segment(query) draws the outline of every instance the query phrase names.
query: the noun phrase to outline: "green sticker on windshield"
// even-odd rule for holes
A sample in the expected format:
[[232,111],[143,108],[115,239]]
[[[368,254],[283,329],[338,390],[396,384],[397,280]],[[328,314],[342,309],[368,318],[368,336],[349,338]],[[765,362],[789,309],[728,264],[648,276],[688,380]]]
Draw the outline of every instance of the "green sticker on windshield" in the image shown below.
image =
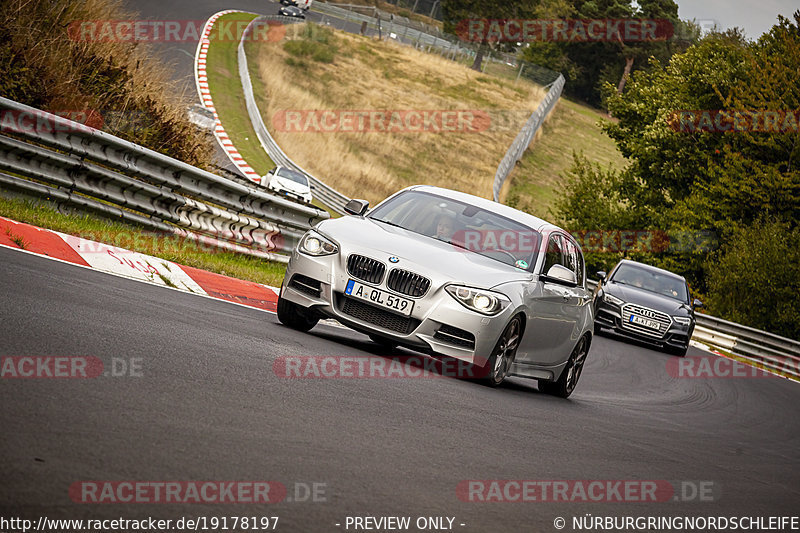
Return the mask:
[[521,260],[516,261],[515,266],[516,267],[522,269],[527,269],[529,265],[528,264],[525,260],[519,259]]

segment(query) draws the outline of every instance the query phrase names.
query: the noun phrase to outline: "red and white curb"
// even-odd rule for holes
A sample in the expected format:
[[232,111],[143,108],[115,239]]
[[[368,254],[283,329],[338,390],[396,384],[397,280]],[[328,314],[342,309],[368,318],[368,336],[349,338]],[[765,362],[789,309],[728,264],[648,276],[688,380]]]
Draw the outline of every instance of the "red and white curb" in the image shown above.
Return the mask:
[[244,159],[233,144],[226,132],[215,109],[208,85],[207,66],[207,56],[210,43],[210,35],[216,20],[223,15],[240,12],[236,10],[223,10],[211,16],[206,23],[201,34],[195,57],[195,79],[198,92],[202,105],[214,114],[215,120],[214,135],[223,150],[234,165],[249,179],[257,184],[261,184],[261,177]]
[[119,276],[226,301],[270,312],[276,312],[279,289],[274,287],[229,277],[182,265],[162,259],[117,247],[18,222],[4,217],[0,217],[0,246],[15,249]]

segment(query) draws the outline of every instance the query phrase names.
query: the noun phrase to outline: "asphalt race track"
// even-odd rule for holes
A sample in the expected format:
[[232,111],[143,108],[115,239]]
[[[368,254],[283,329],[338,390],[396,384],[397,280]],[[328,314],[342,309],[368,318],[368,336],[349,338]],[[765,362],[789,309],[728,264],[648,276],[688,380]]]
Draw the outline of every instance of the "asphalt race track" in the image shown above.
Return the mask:
[[[0,379],[0,515],[4,517],[84,519],[279,516],[277,531],[364,531],[345,527],[347,516],[451,517],[455,532],[553,532],[555,518],[564,517],[571,532],[573,516],[680,516],[765,517],[797,514],[800,491],[800,384],[777,378],[685,378],[670,373],[673,357],[624,340],[596,337],[579,385],[569,401],[538,393],[535,382],[513,378],[496,390],[461,379],[286,379],[273,372],[275,359],[287,356],[385,356],[365,335],[321,324],[305,335],[282,326],[273,314],[113,276],[0,247],[0,356],[96,356],[113,375],[88,379]],[[110,504],[74,503],[69,492],[74,483],[90,480],[123,481],[276,481],[287,487],[287,498],[276,504]],[[477,502],[460,500],[458,489],[465,480],[624,480],[669,482],[675,493],[668,501]],[[224,8],[277,14],[277,2],[150,1],[128,3],[146,18],[201,20]],[[164,43],[160,50],[192,92],[192,60],[197,43]],[[320,491],[317,498],[300,498],[315,482]],[[691,347],[688,357],[705,354]]]
[[[568,401],[539,394],[533,381],[513,379],[497,390],[460,379],[285,379],[272,372],[275,357],[290,355],[381,355],[381,351],[363,335],[321,324],[309,334],[299,334],[279,324],[272,314],[108,275],[8,249],[0,249],[0,356],[93,356],[105,361],[136,361],[137,375],[88,379],[2,379],[0,385],[1,516],[64,518],[177,518],[183,516],[278,515],[282,531],[340,531],[347,516],[453,516],[458,531],[554,531],[553,518],[583,515],[773,516],[795,513],[800,495],[799,441],[800,385],[780,378],[673,378],[667,370],[668,355],[608,338],[596,338],[579,387]],[[324,483],[324,501],[285,502],[270,505],[130,504],[72,503],[68,490],[73,483],[88,480],[271,480],[287,486],[290,500],[296,484]],[[455,491],[460,481],[475,480],[668,480],[691,496],[699,481],[711,482],[714,492],[690,502],[462,502]]]

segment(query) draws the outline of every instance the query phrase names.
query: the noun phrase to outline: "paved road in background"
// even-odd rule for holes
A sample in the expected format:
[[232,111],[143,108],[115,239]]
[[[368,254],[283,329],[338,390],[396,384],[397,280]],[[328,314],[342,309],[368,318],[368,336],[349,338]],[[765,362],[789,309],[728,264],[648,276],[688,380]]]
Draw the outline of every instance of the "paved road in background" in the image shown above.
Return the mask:
[[[172,2],[146,0],[127,2],[126,9],[134,13],[139,13],[140,18],[151,20],[187,21],[187,20],[204,22],[212,15],[224,9],[235,9],[263,14],[276,14],[281,4],[270,1],[241,1],[228,3],[203,1],[195,2],[184,0]],[[200,100],[195,86],[194,73],[194,60],[198,41],[187,41],[185,42],[172,42],[150,43],[153,49],[170,68],[173,80],[177,82],[179,90],[188,95],[190,100],[199,104]],[[215,158],[218,165],[227,170],[241,176],[241,172],[231,162],[223,150],[215,143]]]
[[[266,15],[277,15],[281,6],[279,2],[268,0],[257,1],[243,0],[229,2],[180,0],[172,2],[165,2],[156,0],[128,1],[126,8],[133,12],[138,12],[141,18],[155,20],[187,20],[204,21],[217,12],[227,9],[232,9]],[[173,78],[178,84],[179,88],[193,100],[200,101],[196,93],[194,77],[194,58],[197,46],[196,40],[187,42],[150,43],[154,50],[171,68]],[[241,176],[241,172],[232,164],[222,149],[215,143],[215,156],[218,165]],[[352,22],[336,21],[336,27],[352,33],[359,33],[360,25]],[[307,14],[307,20],[318,23],[328,20],[321,15],[310,10]],[[377,32],[368,29],[370,35]]]
[[[553,518],[581,515],[668,515],[765,516],[796,513],[800,494],[799,385],[782,379],[692,379],[672,377],[666,368],[672,357],[640,346],[608,338],[596,338],[579,386],[569,401],[539,394],[534,382],[514,378],[496,390],[458,379],[284,379],[272,372],[276,357],[294,355],[382,355],[364,335],[322,325],[303,335],[280,325],[272,314],[120,278],[0,248],[0,356],[96,356],[105,362],[138,360],[142,376],[69,380],[0,379],[0,479],[0,516],[83,518],[279,515],[281,531],[341,531],[347,515],[456,516],[456,531],[554,531]],[[265,505],[98,505],[73,503],[68,496],[69,485],[81,480],[275,480],[287,485],[325,483],[327,502]],[[472,479],[705,481],[714,483],[714,502],[612,503],[473,503],[460,501],[455,491],[460,481]]]

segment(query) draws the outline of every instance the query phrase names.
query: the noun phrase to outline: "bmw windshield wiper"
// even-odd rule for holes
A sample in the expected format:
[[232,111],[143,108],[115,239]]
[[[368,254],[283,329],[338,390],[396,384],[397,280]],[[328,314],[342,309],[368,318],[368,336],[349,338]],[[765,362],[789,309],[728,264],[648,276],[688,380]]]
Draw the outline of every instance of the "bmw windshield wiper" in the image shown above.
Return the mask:
[[370,220],[383,223],[392,226],[407,230],[407,228],[393,222],[381,219],[375,218],[370,218]]

